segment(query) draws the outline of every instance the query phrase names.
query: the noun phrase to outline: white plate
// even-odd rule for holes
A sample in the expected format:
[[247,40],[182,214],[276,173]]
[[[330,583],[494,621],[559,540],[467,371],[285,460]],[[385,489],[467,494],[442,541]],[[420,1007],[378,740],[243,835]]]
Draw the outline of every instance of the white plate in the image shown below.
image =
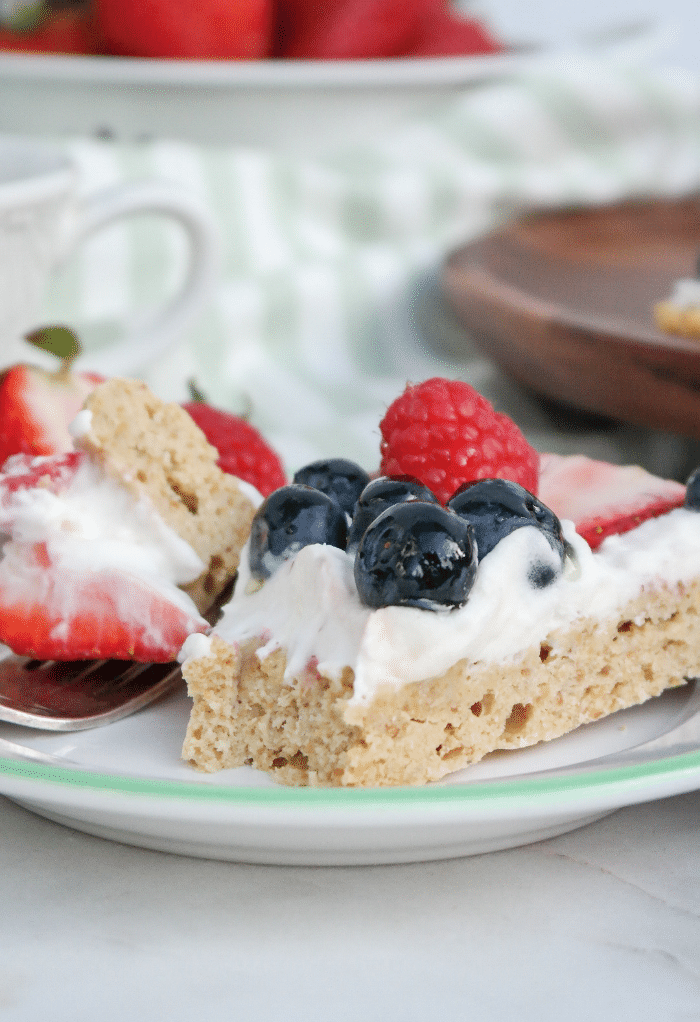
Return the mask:
[[205,776],[194,772],[178,758],[190,704],[182,690],[134,716],[104,728],[69,734],[41,732],[0,724],[0,738],[57,757],[57,767],[0,758],[0,793],[42,816],[92,834],[138,846],[201,857],[261,863],[309,865],[394,863],[456,857],[516,846],[572,830],[623,806],[700,788],[700,686],[689,686],[586,726],[558,740],[521,751],[497,754],[433,786],[395,789],[291,789],[275,785],[268,776],[246,767]]
[[[515,47],[503,55],[439,58],[336,61],[186,61],[0,54],[0,132],[107,135],[128,141],[151,136],[180,138],[194,142],[259,147],[301,154],[317,153],[340,144],[381,139],[395,122],[421,115],[465,87],[516,72],[547,46]],[[611,27],[583,44],[592,50],[609,49],[633,60],[657,45],[658,30],[645,23]]]

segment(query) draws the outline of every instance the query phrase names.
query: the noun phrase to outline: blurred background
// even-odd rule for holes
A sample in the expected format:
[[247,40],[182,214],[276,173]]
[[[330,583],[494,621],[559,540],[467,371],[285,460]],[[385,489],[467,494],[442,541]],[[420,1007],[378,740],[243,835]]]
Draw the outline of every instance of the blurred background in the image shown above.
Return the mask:
[[[460,5],[461,17],[479,28],[474,52],[454,52],[455,27],[402,46],[397,55],[355,59],[316,59],[330,43],[286,30],[286,56],[245,60],[114,56],[115,51],[143,52],[143,23],[128,30],[131,4],[94,0],[95,6],[58,4],[59,14],[99,15],[98,42],[88,37],[100,54],[2,51],[0,55],[0,132],[50,139],[77,161],[81,193],[143,177],[171,180],[198,198],[220,227],[222,272],[203,314],[163,358],[138,370],[163,397],[182,399],[192,377],[215,404],[249,415],[280,451],[290,471],[314,457],[344,455],[374,470],[378,456],[378,422],[385,407],[407,382],[440,373],[466,379],[517,420],[535,447],[642,463],[661,474],[681,477],[697,458],[696,438],[646,423],[592,413],[584,380],[577,408],[526,389],[480,341],[444,291],[443,266],[449,254],[533,211],[594,207],[637,199],[674,201],[696,193],[700,182],[700,82],[696,74],[700,13],[695,0],[594,0],[584,5],[496,0]],[[176,227],[142,218],[99,234],[57,273],[37,318],[74,324],[89,350],[105,345],[169,293],[186,269],[186,246]],[[392,37],[401,9],[405,22],[414,6],[374,3],[354,6],[374,16],[351,20],[340,35],[343,45],[371,29]],[[669,237],[671,278],[689,254]],[[15,0],[3,0],[7,23],[26,13]],[[105,44],[115,10],[123,38]],[[652,331],[652,305],[664,295],[650,292],[645,315]],[[304,17],[315,5],[295,4]]]

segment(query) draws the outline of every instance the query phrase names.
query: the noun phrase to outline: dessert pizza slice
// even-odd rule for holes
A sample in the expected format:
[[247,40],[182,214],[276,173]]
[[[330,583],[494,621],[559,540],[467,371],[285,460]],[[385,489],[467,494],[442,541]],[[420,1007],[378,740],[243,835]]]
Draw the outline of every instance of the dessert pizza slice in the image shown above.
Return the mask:
[[0,476],[0,529],[3,539],[0,561],[0,640],[18,654],[55,659],[114,658],[159,661],[173,660],[187,635],[209,629],[203,616],[236,572],[240,554],[259,496],[254,489],[217,468],[217,453],[181,406],[161,402],[141,382],[113,379],[97,387],[74,423],[77,451],[42,458],[16,454],[7,461]]
[[[577,458],[537,457],[512,424],[493,414],[468,386],[430,380],[400,397],[383,422],[383,463],[419,479],[372,480],[358,500],[347,532],[330,508],[332,492],[312,499],[295,484],[273,493],[257,511],[232,600],[211,636],[193,635],[180,654],[194,704],[182,754],[196,767],[206,771],[252,763],[286,784],[371,786],[427,783],[476,761],[495,749],[515,749],[559,736],[584,723],[682,684],[697,672],[700,655],[700,521],[696,486],[657,479],[646,472]],[[524,472],[536,495],[511,475]],[[454,494],[444,505],[432,495],[437,491]]]

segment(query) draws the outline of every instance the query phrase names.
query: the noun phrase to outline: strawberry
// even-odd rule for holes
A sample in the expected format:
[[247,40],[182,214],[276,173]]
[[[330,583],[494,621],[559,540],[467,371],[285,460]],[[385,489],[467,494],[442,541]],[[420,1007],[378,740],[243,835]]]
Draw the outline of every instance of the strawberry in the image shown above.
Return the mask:
[[[70,540],[79,523],[66,504],[59,505],[49,497],[66,493],[82,468],[90,469],[91,458],[82,451],[47,457],[13,456],[0,476],[0,532],[6,536],[0,561],[0,640],[18,654],[44,659],[133,659],[146,662],[166,662],[174,659],[188,635],[209,628],[189,598],[168,577],[151,581],[118,562],[116,567],[100,554],[105,537],[90,523]],[[90,570],[79,569],[80,560],[91,565]]]
[[45,544],[6,544],[7,549],[0,565],[0,639],[17,654],[40,659],[68,660],[91,659],[126,659],[144,662],[167,662],[173,660],[189,634],[204,631],[209,627],[192,606],[191,611],[166,596],[142,579],[114,570],[103,570],[90,575],[79,575],[64,565],[55,565],[48,556]]
[[165,58],[202,58],[206,59],[239,58],[247,59],[266,57],[271,50],[273,0],[202,0],[195,4],[188,0],[94,0],[93,4],[97,26],[106,51],[114,55]]
[[285,57],[317,59],[383,58],[401,56],[425,56],[498,52],[501,48],[477,20],[460,17],[448,0],[279,0],[276,54]]
[[46,350],[51,350],[62,359],[61,368],[54,374],[39,368],[22,364],[11,367],[0,374],[0,466],[13,454],[47,455],[71,450],[73,445],[68,426],[82,406],[86,397],[105,378],[91,372],[71,373],[70,366],[79,349],[75,337],[64,328],[51,328],[31,335],[27,338]]
[[540,476],[539,497],[558,517],[573,521],[579,534],[595,549],[607,536],[627,532],[651,517],[656,517],[682,505],[685,499],[686,487],[677,482],[656,477],[639,466],[618,466],[578,455],[565,457],[552,454],[542,454],[540,461]]
[[90,12],[86,10],[72,9],[50,11],[41,3],[32,12],[32,19],[17,24],[13,21],[0,28],[0,50],[41,53],[80,54],[86,55],[95,53],[97,49]]
[[20,490],[42,488],[57,495],[68,486],[87,457],[83,452],[74,451],[50,457],[35,457],[25,454],[15,454],[5,462],[0,479],[0,508],[7,509],[11,502],[13,494]]
[[489,54],[501,52],[504,48],[490,34],[482,23],[475,19],[462,17],[448,5],[442,4],[436,7],[429,18],[424,18],[409,51],[410,56],[419,57]]
[[266,442],[260,433],[244,419],[200,401],[192,401],[183,405],[210,442],[220,453],[218,464],[221,469],[255,486],[262,495],[266,496],[286,483],[286,476],[281,462],[277,454]]
[[486,478],[504,478],[518,483],[537,495],[539,464],[539,456],[508,417],[495,412],[491,404],[466,383],[439,378],[432,378],[418,385],[409,385],[401,396],[392,403],[380,424],[383,439],[381,443],[381,473],[390,476],[413,476],[430,489],[444,504],[464,482]]
[[277,50],[280,56],[311,59],[339,59],[391,57],[408,53],[416,37],[418,26],[438,7],[442,6],[442,0],[346,0],[280,0],[278,16],[278,35]]

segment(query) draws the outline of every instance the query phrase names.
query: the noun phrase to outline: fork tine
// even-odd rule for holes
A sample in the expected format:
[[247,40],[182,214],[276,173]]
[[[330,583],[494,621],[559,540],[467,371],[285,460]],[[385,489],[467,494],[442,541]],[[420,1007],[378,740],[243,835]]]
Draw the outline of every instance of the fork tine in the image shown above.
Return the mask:
[[83,680],[95,672],[100,670],[101,666],[108,661],[93,661],[83,662],[84,665],[81,671],[79,668],[77,675],[69,675],[68,673],[61,670],[62,665],[56,661],[49,661],[48,664],[52,665],[55,680],[60,682],[65,672],[65,679],[72,684]]
[[176,685],[181,678],[179,667],[176,663],[158,664],[144,664],[125,661],[74,661],[69,663],[50,661],[25,660],[20,657],[9,657],[0,661],[0,720],[46,730],[72,731],[93,727],[119,719],[146,705]]
[[[91,690],[94,697],[98,699],[108,692],[118,692],[129,684],[151,665],[147,664],[134,663],[126,667],[123,662],[115,661],[103,661],[103,666],[91,680],[92,685]],[[117,667],[121,662],[121,669]]]

